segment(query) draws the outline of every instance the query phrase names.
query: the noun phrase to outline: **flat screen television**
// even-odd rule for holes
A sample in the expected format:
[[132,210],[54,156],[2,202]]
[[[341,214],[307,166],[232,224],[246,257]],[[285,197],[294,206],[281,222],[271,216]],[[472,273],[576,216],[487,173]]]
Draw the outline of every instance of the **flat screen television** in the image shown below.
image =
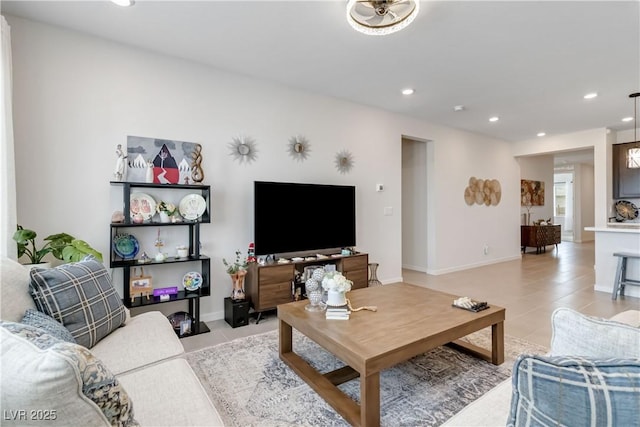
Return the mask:
[[356,209],[355,186],[328,185],[296,183],[254,181],[254,239],[256,255],[267,255],[322,250],[356,246]]

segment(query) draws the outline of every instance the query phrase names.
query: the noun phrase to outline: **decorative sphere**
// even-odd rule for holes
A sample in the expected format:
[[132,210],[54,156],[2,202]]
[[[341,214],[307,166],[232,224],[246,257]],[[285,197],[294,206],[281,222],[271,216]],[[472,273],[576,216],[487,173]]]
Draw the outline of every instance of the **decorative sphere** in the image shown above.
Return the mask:
[[318,282],[320,282],[323,280],[325,273],[324,269],[320,268],[316,269],[315,269],[312,274],[312,279]]
[[315,291],[319,289],[319,283],[315,280],[312,278],[310,279],[308,279],[305,283],[305,288],[308,294],[309,293]]

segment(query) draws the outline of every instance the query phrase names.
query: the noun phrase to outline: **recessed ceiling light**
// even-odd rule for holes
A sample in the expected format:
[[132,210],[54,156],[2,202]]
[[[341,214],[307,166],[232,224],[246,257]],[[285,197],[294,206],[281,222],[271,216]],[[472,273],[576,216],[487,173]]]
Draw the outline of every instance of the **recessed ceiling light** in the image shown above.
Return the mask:
[[546,133],[544,132],[541,132],[537,133],[537,135],[538,137],[542,137],[546,136]]
[[134,4],[134,0],[111,0],[113,3],[119,6],[126,7],[132,6]]
[[405,88],[407,89],[403,89],[402,92],[403,95],[410,95],[414,94],[415,90],[411,88]]
[[494,116],[490,118],[489,119],[490,122],[495,122],[499,120],[499,117],[495,116]]
[[466,108],[462,105],[456,105],[458,106],[454,106],[454,108],[453,108],[455,112],[459,112],[464,110]]
[[585,95],[584,94],[584,99],[592,99],[597,97],[599,95],[595,92],[591,93],[589,93]]
[[633,117],[626,117],[621,120],[624,122],[629,122],[634,120]]

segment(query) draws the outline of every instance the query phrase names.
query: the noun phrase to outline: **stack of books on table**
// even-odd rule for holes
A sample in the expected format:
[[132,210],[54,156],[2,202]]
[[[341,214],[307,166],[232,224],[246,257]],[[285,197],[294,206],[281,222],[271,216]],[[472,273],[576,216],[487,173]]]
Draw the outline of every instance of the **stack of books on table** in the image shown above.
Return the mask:
[[326,311],[326,319],[344,320],[348,320],[350,315],[350,311],[346,308],[327,308]]

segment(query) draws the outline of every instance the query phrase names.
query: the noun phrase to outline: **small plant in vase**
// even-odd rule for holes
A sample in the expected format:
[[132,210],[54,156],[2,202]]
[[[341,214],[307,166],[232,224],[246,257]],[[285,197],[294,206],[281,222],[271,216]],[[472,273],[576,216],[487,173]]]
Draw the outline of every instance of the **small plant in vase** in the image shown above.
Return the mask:
[[327,293],[327,306],[343,306],[347,304],[346,297],[346,292],[350,292],[353,282],[345,277],[338,271],[324,273],[324,277],[322,280],[322,287]]
[[176,207],[173,203],[162,201],[157,205],[157,211],[160,215],[160,221],[163,223],[168,223],[171,221],[171,217],[176,213]]
[[228,262],[224,257],[222,260],[227,272],[230,276],[233,283],[233,287],[231,297],[232,300],[245,300],[244,283],[245,277],[247,273],[247,269],[248,263],[246,258],[242,260],[242,253],[238,249],[235,253],[235,259],[233,263]]

